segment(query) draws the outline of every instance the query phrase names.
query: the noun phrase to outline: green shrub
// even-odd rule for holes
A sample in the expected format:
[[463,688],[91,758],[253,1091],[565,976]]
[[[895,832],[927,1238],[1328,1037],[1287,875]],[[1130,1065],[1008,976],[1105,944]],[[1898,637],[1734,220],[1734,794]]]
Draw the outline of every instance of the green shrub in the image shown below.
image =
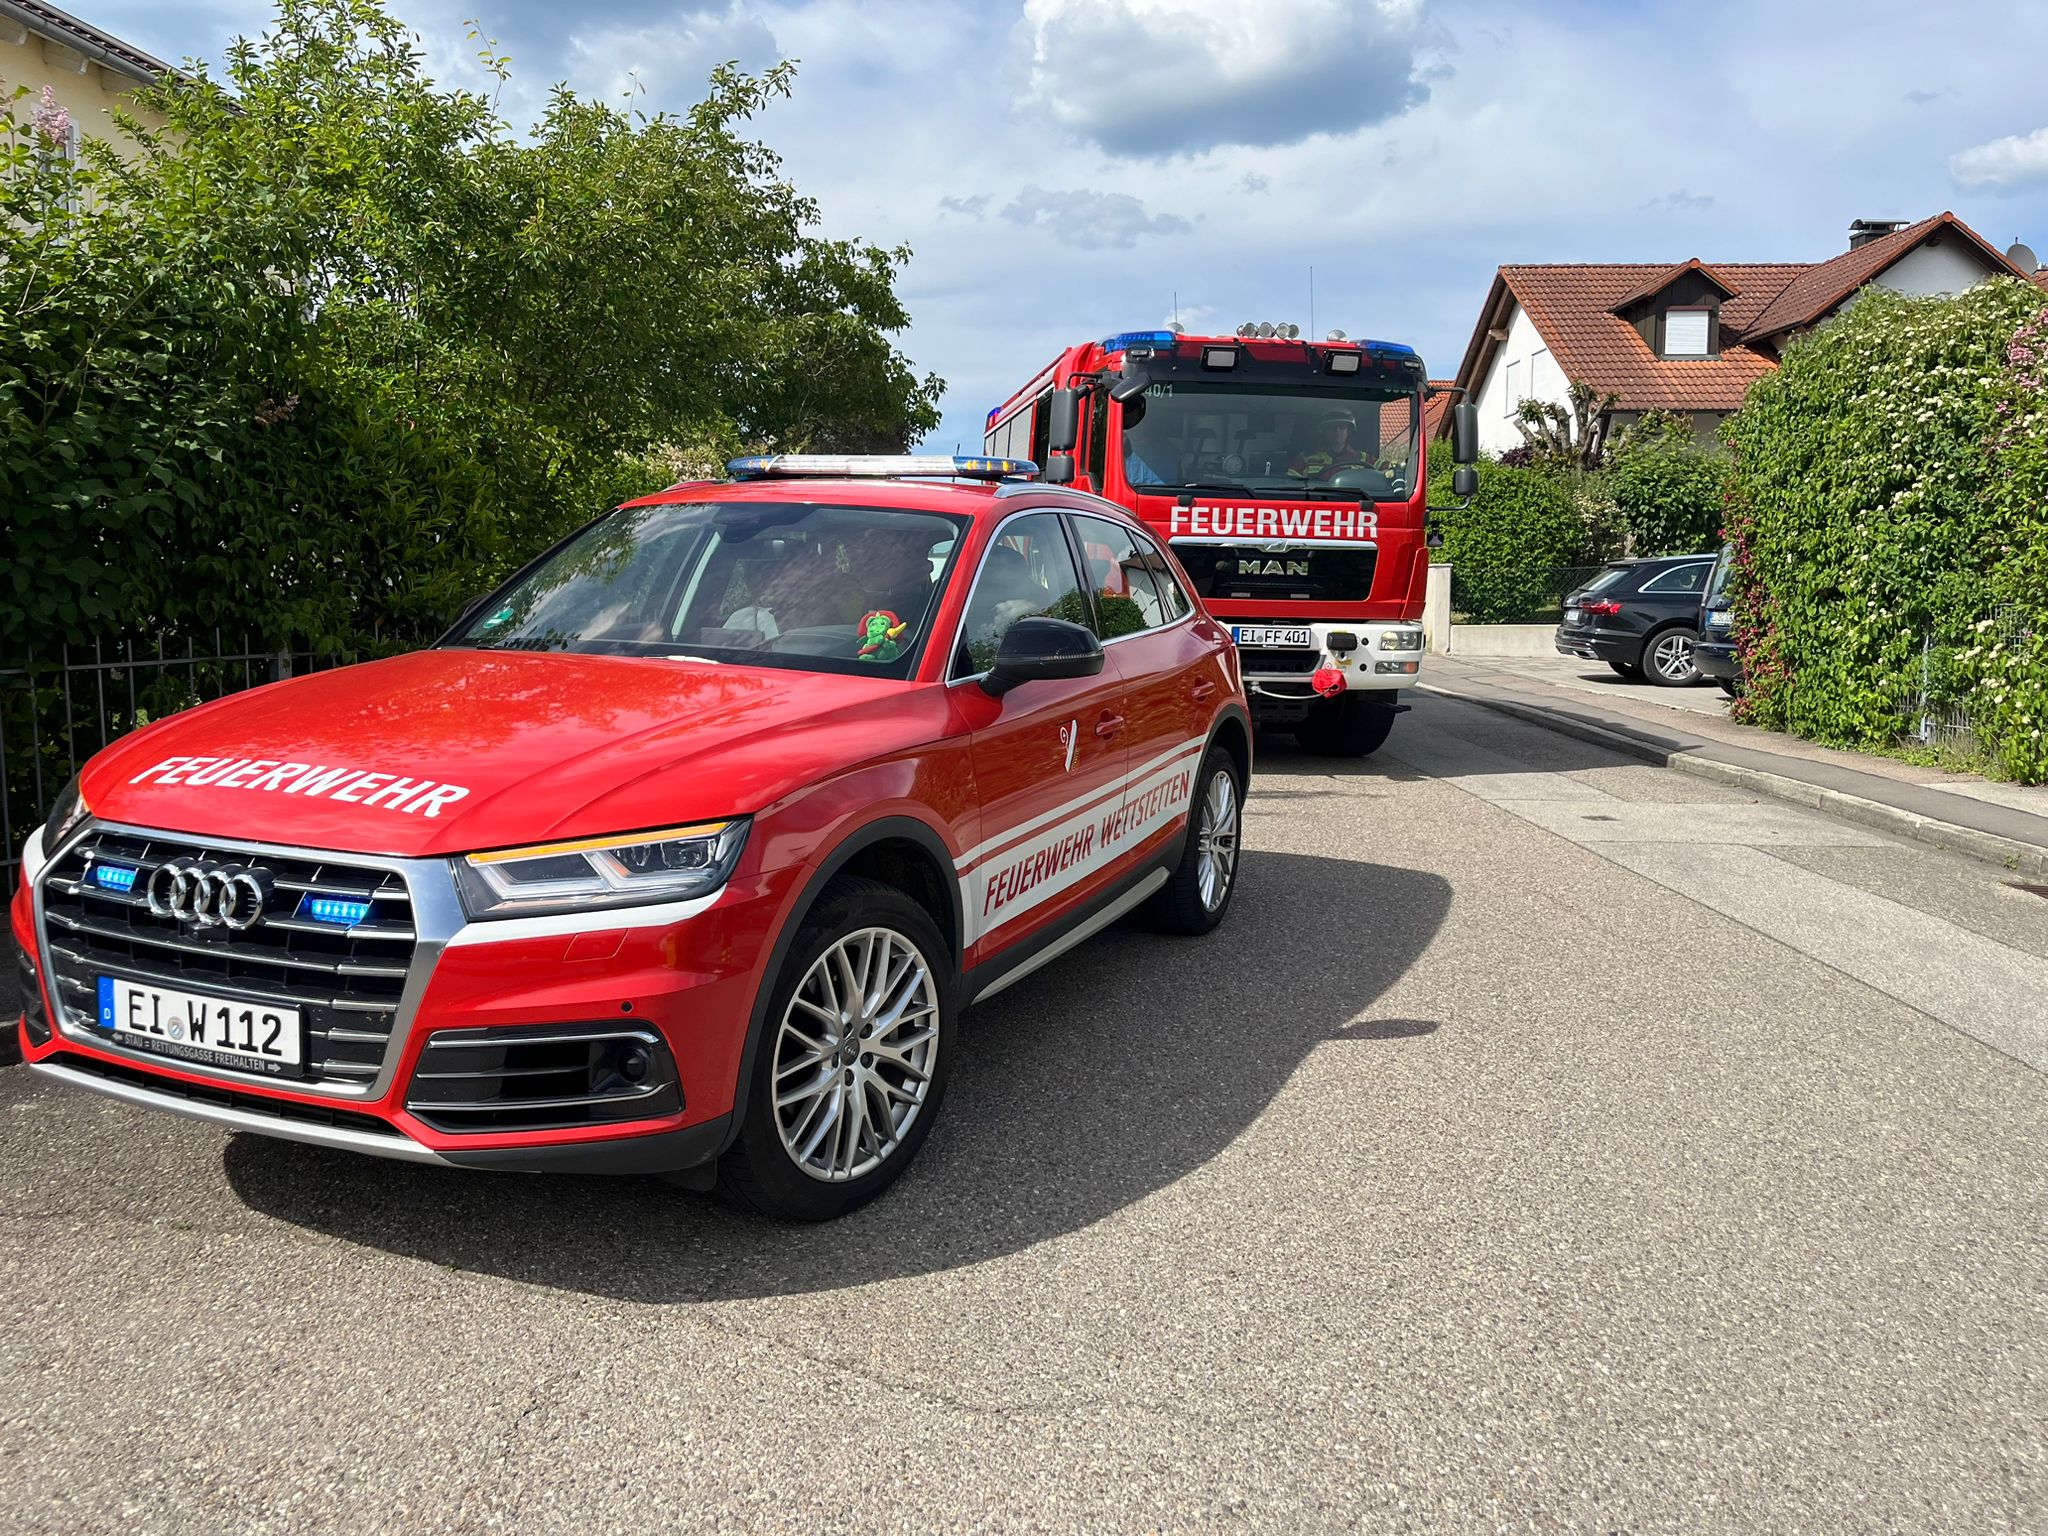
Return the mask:
[[[1432,520],[1445,534],[1440,558],[1453,566],[1453,607],[1475,622],[1523,622],[1542,617],[1553,608],[1583,556],[1584,527],[1567,483],[1539,469],[1480,463],[1478,491],[1467,509],[1436,514]],[[1450,471],[1446,466],[1432,483],[1429,498],[1433,506],[1451,506]]]
[[1629,549],[1637,555],[1686,554],[1710,548],[1718,543],[1724,515],[1727,463],[1686,440],[1665,440],[1619,455],[1605,478],[1619,522],[1626,535]]
[[2037,358],[2043,295],[2030,284],[2001,278],[1954,298],[1914,299],[1868,290],[1848,312],[1790,348],[1779,372],[1760,381],[1725,429],[1738,458],[1728,527],[1737,547],[1737,635],[1748,684],[1746,717],[1834,744],[1867,747],[1894,743],[1912,710],[1930,653],[1950,649],[1982,678],[1968,699],[1979,735],[2016,775],[2034,780],[2048,774],[2037,731],[2046,704],[2041,634],[2048,625],[2048,585],[2042,557],[2047,425]]

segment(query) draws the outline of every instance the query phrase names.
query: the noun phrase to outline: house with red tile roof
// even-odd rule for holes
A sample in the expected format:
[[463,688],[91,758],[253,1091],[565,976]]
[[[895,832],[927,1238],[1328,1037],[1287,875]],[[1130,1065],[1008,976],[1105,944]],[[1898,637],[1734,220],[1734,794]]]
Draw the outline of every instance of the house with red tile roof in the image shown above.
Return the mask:
[[1499,267],[1455,380],[1479,409],[1481,448],[1494,454],[1521,443],[1515,412],[1525,398],[1565,405],[1573,382],[1617,398],[1610,414],[1614,431],[1653,408],[1689,416],[1701,441],[1710,441],[1723,416],[1737,409],[1752,382],[1775,369],[1786,344],[1852,304],[1864,288],[1874,286],[1914,296],[1960,292],[1994,274],[2034,278],[1948,211],[1918,222],[1855,220],[1848,251],[1815,264],[1710,262],[1514,265]]

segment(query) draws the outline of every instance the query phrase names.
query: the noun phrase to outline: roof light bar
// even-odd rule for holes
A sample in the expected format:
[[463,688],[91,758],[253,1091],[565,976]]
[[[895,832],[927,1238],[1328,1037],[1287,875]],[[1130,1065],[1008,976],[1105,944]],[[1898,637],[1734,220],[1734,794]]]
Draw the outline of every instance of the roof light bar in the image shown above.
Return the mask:
[[1110,353],[1125,351],[1133,346],[1172,347],[1178,338],[1175,332],[1168,330],[1147,330],[1119,333],[1106,338],[1101,343],[1103,350]]
[[726,468],[735,479],[948,477],[993,481],[1035,478],[1039,472],[1038,464],[1027,460],[949,455],[833,455],[780,454],[747,456],[730,460]]

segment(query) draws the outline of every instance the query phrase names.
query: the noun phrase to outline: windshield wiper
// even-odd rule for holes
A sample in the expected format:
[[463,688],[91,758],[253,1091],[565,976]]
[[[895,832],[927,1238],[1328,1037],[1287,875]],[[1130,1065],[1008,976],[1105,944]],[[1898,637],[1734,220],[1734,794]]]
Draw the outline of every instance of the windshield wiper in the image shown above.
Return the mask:
[[1253,487],[1240,482],[1185,482],[1161,488],[1191,495],[1198,492],[1253,495],[1258,494]]
[[1339,499],[1363,501],[1386,499],[1405,499],[1405,493],[1396,484],[1384,497],[1361,487],[1352,487],[1321,485],[1308,485],[1290,493],[1309,499]]

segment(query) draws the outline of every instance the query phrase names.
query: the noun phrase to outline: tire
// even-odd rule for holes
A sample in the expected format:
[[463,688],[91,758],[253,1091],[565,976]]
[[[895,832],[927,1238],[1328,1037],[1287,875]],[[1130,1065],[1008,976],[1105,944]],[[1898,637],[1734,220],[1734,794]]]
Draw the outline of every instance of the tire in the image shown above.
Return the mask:
[[1696,683],[1700,676],[1693,655],[1693,646],[1697,638],[1696,630],[1684,625],[1672,625],[1653,633],[1644,644],[1642,669],[1647,680],[1660,687],[1684,687]]
[[1609,660],[1607,664],[1618,676],[1634,681],[1641,681],[1643,677],[1643,669],[1637,664],[1626,662]]
[[1394,709],[1349,692],[1339,699],[1326,701],[1314,707],[1308,718],[1294,729],[1297,741],[1305,750],[1317,755],[1352,758],[1368,756],[1386,743],[1397,715]]
[[[784,1221],[823,1222],[846,1214],[880,1195],[910,1164],[937,1115],[949,1072],[958,984],[947,946],[929,914],[900,890],[873,880],[844,877],[829,883],[807,915],[774,980],[737,1140],[719,1162],[716,1188],[731,1202]],[[880,993],[880,1007],[867,1006],[871,1028],[863,1035],[835,1034],[827,1019],[851,989],[857,1008]],[[877,986],[899,963],[921,967],[892,986]],[[785,1096],[814,1083],[818,1090],[784,1106],[776,1103],[779,1079]],[[850,1103],[863,1107],[858,1123],[845,1111]],[[886,1143],[877,1122],[890,1121]]]
[[1740,690],[1735,680],[1726,678],[1716,680],[1719,687],[1724,694],[1730,698],[1738,697]]
[[1209,933],[1223,921],[1237,887],[1244,792],[1243,777],[1235,761],[1223,747],[1212,744],[1200,764],[1189,814],[1189,826],[1179,861],[1165,885],[1148,901],[1143,914],[1149,926],[1164,932],[1193,936]]

